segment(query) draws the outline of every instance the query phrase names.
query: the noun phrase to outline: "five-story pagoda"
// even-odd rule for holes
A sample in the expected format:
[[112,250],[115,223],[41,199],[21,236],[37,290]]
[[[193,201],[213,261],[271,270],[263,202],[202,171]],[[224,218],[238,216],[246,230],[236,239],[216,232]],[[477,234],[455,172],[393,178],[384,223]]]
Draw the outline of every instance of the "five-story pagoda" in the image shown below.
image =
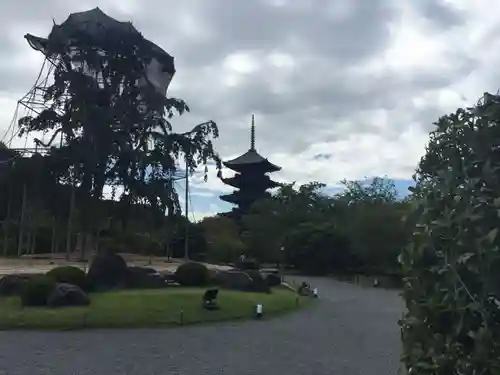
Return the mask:
[[222,195],[219,197],[224,201],[237,205],[230,213],[225,214],[238,220],[243,215],[247,213],[254,202],[262,198],[266,197],[268,189],[274,188],[280,186],[280,184],[270,179],[267,173],[278,171],[282,168],[270,162],[256,151],[255,146],[255,128],[254,115],[252,115],[250,149],[244,154],[236,158],[222,163],[224,166],[236,172],[234,176],[229,178],[221,178],[224,183],[239,189],[230,194]]

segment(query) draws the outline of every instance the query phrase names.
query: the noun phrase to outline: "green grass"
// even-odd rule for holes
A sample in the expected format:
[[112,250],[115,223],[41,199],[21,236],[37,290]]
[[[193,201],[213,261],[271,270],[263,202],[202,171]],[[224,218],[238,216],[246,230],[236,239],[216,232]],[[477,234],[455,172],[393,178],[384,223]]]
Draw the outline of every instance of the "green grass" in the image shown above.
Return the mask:
[[220,290],[218,297],[219,310],[213,311],[208,311],[202,308],[201,303],[205,289],[193,288],[173,288],[169,289],[123,291],[91,294],[91,303],[90,307],[73,307],[53,309],[45,308],[22,307],[19,298],[15,297],[0,298],[0,329],[33,329],[62,330],[88,328],[108,328],[169,326],[238,319],[250,318],[254,316],[256,303],[262,303],[265,317],[287,312],[301,307],[307,304],[307,300],[303,298],[297,299],[296,294],[288,290],[281,288],[274,289],[272,294],[248,293]]

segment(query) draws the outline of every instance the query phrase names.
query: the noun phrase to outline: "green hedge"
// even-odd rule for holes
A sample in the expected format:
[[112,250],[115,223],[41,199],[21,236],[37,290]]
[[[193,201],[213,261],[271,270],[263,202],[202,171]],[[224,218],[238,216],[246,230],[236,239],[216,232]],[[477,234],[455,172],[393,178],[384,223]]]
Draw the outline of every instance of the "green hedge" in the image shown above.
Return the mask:
[[403,296],[407,309],[401,322],[403,345],[402,359],[409,374],[422,375],[480,374],[489,375],[500,374],[500,310],[498,303],[500,291],[500,162],[498,147],[500,143],[500,97],[487,94],[475,108],[459,109],[456,113],[443,117],[438,121],[436,130],[431,133],[427,153],[420,163],[416,177],[417,183],[413,196],[415,208],[408,221],[415,226],[411,244],[402,253],[404,284]]

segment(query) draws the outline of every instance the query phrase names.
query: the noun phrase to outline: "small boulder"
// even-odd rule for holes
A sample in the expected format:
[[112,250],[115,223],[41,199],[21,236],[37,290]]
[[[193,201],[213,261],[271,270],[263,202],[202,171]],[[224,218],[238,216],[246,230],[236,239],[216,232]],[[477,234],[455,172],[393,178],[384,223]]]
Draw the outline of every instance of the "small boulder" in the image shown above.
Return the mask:
[[176,278],[175,273],[171,272],[167,272],[163,273],[163,278],[165,282],[165,283],[170,284],[175,284],[177,283],[177,279]]
[[59,283],[52,292],[49,297],[46,304],[50,307],[80,306],[86,306],[90,304],[90,299],[88,295],[79,287],[75,285],[64,283]]
[[300,296],[311,296],[312,294],[312,290],[310,285],[306,282],[302,282],[297,291]]

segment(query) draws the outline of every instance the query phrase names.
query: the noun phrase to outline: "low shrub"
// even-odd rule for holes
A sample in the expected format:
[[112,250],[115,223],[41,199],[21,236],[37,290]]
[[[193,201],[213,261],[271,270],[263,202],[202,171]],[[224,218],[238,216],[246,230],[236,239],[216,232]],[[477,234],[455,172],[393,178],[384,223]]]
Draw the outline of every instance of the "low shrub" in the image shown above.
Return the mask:
[[273,287],[281,285],[281,278],[279,275],[272,273],[270,273],[265,276],[265,280],[268,286]]
[[21,300],[23,306],[43,306],[47,305],[48,298],[54,289],[55,289],[56,283],[53,278],[46,275],[38,275],[26,281],[24,285],[23,289],[21,293]]
[[259,270],[260,266],[257,261],[250,259],[246,259],[244,260],[239,260],[235,263],[235,267],[241,270]]
[[83,270],[77,267],[71,266],[63,266],[59,267],[56,267],[46,273],[46,275],[52,278],[57,283],[65,283],[75,285],[79,287],[84,290],[88,290],[88,282],[86,274]]
[[238,270],[230,270],[226,271],[224,270],[220,270],[215,272],[213,276],[213,280],[214,284],[220,287],[232,290],[243,291],[249,291],[253,282],[249,275],[242,271]]
[[128,272],[126,282],[126,286],[129,288],[159,288],[164,287],[166,283],[164,278],[154,269],[149,267],[143,267],[133,266],[128,268]]
[[246,270],[245,272],[252,280],[252,282],[250,286],[252,292],[266,293],[270,293],[271,291],[269,286],[264,278],[260,272],[255,270]]
[[0,278],[0,296],[18,296],[21,294],[24,287],[24,283],[35,275],[19,274],[9,274],[11,275],[6,275]]
[[207,284],[209,280],[209,272],[206,266],[200,263],[194,262],[188,262],[180,265],[177,269],[175,273],[176,279],[179,284],[185,286],[203,286]]
[[90,266],[87,277],[90,285],[94,290],[103,290],[125,286],[128,273],[128,268],[126,262],[120,255],[112,253],[106,253],[104,254],[99,254],[95,256]]

